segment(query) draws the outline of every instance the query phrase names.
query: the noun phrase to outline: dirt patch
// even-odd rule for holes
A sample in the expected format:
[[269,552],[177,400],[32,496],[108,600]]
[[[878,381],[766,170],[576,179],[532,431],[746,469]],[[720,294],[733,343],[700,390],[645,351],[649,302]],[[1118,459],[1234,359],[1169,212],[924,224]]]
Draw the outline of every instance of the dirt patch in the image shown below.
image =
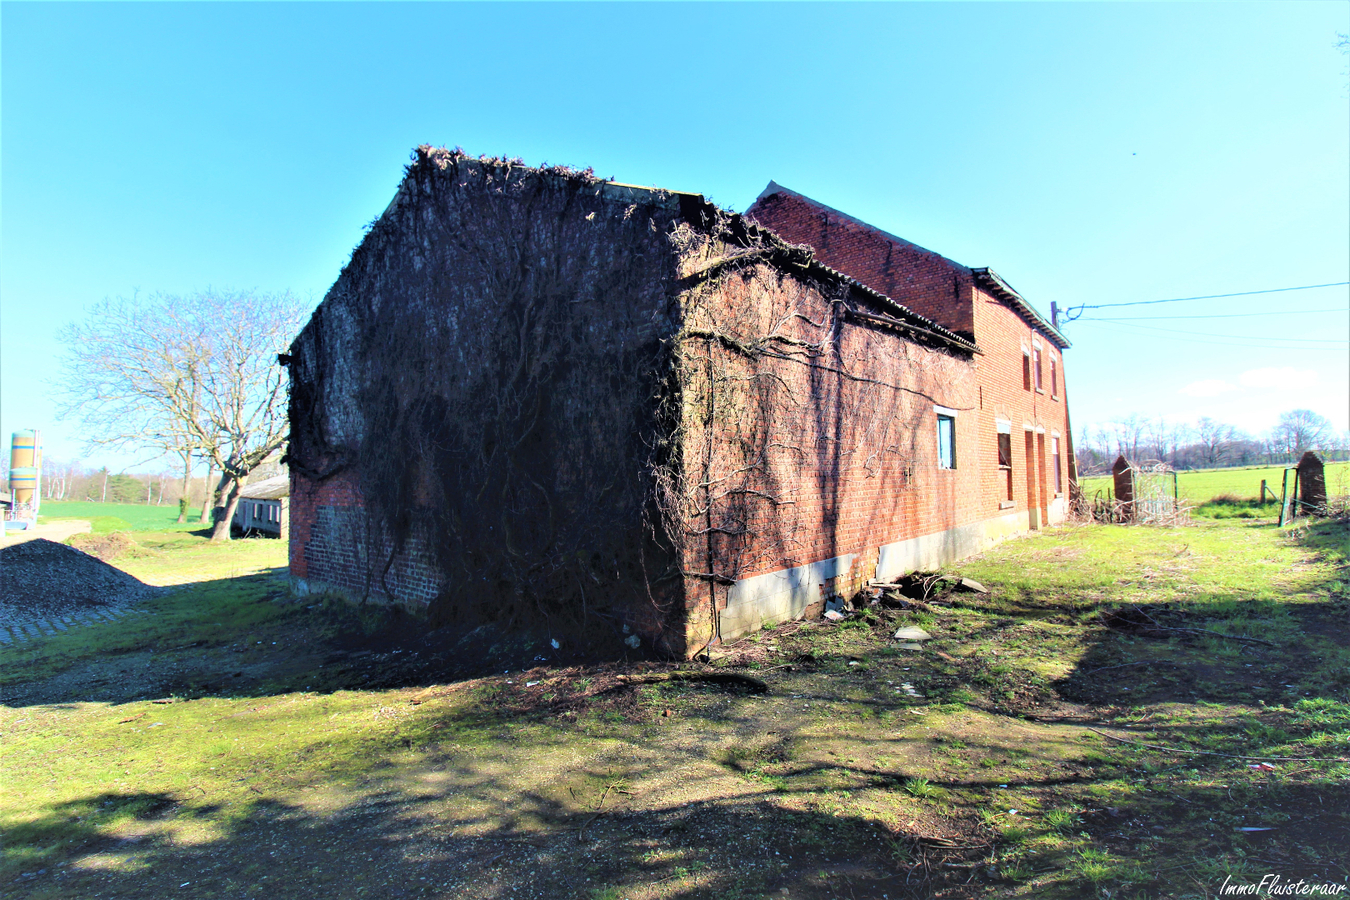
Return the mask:
[[129,534],[122,532],[115,532],[110,534],[102,535],[85,534],[73,536],[70,540],[69,545],[104,562],[109,562],[124,556],[135,555],[142,548]]
[[128,574],[80,550],[44,539],[37,539],[0,549],[0,613],[57,616],[89,608],[129,604],[150,595],[155,590]]

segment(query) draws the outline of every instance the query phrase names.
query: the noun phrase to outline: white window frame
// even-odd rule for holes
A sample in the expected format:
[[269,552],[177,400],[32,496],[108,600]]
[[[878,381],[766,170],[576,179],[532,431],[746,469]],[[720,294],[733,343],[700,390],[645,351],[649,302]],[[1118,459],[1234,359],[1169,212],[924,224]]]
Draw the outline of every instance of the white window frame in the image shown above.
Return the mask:
[[[939,469],[952,470],[957,469],[956,436],[956,430],[957,410],[935,404],[934,409],[936,416],[937,461]],[[948,454],[944,459],[943,446],[943,436],[944,422],[949,422],[949,431]]]

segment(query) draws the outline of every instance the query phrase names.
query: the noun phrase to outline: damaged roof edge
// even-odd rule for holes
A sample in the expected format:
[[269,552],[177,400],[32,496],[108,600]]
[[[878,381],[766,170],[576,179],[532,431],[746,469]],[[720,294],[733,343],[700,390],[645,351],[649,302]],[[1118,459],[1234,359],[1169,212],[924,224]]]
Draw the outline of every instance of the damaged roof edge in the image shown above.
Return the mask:
[[[882,306],[905,325],[958,349],[975,353],[983,352],[975,343],[906,307],[894,299],[821,262],[807,245],[792,245],[771,230],[736,212],[722,209],[698,193],[670,190],[653,186],[641,186],[606,180],[597,180],[596,188],[607,199],[632,202],[644,199],[653,205],[666,208],[679,207],[683,218],[706,228],[707,215],[704,223],[693,221],[692,210],[710,209],[728,217],[733,224],[739,224],[750,235],[766,235],[780,244],[782,249],[800,252],[806,256],[805,268],[815,276],[846,285]],[[460,164],[487,166],[506,166],[531,171],[539,175],[555,174],[539,168],[509,164],[506,160],[463,157]],[[401,182],[392,199],[377,221],[385,219],[408,193],[407,188],[411,175],[410,171]],[[770,188],[787,191],[771,181]]]
[[[908,326],[921,333],[967,352],[983,353],[977,344],[912,310],[890,297],[846,274],[826,265],[815,256],[814,250],[807,245],[792,244],[770,229],[739,213],[722,210],[733,222],[740,225],[752,236],[767,236],[781,245],[782,249],[801,253],[805,258],[805,268],[813,275],[847,286],[875,302],[896,317],[898,321],[894,324]],[[719,209],[700,195],[694,195],[704,204],[715,209]]]
[[1063,350],[1069,348],[1071,343],[1062,333],[1043,317],[1014,289],[991,268],[985,267],[971,270],[978,283],[1001,300],[1008,303],[1034,326],[1043,330],[1048,338]]
[[809,262],[809,268],[848,285],[894,313],[898,313],[903,323],[953,346],[974,353],[984,353],[975,342],[966,339],[933,321],[909,309],[888,296],[873,289],[846,274],[830,268],[812,256]]

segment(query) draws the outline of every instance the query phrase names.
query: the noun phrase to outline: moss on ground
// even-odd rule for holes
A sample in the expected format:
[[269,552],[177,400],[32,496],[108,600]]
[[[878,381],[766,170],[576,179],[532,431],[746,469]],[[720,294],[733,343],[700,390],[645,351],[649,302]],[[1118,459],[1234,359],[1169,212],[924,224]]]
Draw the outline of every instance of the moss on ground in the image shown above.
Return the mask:
[[[440,646],[397,630],[391,613],[288,597],[277,542],[239,542],[223,547],[180,533],[137,535],[146,552],[117,562],[145,581],[180,586],[147,604],[153,613],[4,649],[0,821],[7,836],[0,895],[32,897],[172,895],[186,884],[199,897],[525,896],[614,898],[911,896],[986,897],[1200,897],[1265,873],[1344,884],[1350,823],[1350,602],[1345,581],[1347,526],[1324,523],[1291,531],[1237,519],[1173,529],[1069,527],[1006,543],[962,567],[992,592],[943,594],[925,614],[876,609],[840,625],[793,622],[726,648],[714,667],[752,674],[770,685],[767,696],[712,682],[629,683],[622,676],[670,670],[670,664],[538,661],[524,644],[467,662],[463,642]],[[900,649],[888,636],[910,622],[935,635],[920,651]]]

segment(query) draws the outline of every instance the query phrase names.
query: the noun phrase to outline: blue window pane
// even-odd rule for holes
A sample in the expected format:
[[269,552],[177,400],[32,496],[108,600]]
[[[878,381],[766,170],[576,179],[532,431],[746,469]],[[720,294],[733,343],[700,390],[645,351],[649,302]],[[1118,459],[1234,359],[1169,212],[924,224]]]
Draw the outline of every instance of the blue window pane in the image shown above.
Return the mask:
[[939,464],[941,468],[955,469],[954,444],[954,421],[952,417],[939,415],[937,419],[938,431]]

